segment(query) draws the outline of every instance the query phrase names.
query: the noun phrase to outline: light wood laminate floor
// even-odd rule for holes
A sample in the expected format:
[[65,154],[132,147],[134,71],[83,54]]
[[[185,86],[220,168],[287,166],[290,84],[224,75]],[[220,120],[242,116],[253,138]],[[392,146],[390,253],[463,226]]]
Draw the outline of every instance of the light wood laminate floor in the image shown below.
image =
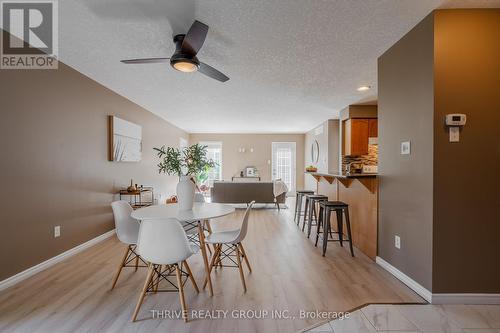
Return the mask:
[[[301,311],[345,311],[367,303],[424,302],[421,298],[357,250],[355,259],[350,256],[348,250],[335,243],[329,244],[326,256],[322,258],[320,248],[315,248],[312,239],[308,240],[293,222],[293,209],[255,209],[251,214],[247,239],[243,242],[253,269],[252,274],[245,270],[248,292],[244,295],[237,269],[225,267],[213,274],[214,296],[210,298],[206,291],[196,294],[190,283],[186,284],[186,301],[190,310],[229,310],[227,319],[191,319],[187,324],[180,319],[153,319],[151,310],[180,310],[178,293],[160,293],[147,296],[138,317],[138,322],[132,323],[130,319],[145,277],[146,269],[135,272],[129,268],[124,270],[114,291],[109,290],[115,269],[122,256],[125,246],[113,237],[0,293],[0,332],[200,332],[294,332],[323,321],[321,318],[305,319],[299,317]],[[232,319],[233,310],[286,310],[296,319]],[[201,255],[197,254],[188,260],[198,284],[202,285],[204,274]],[[214,228],[230,228],[241,220],[243,210],[238,210],[234,215],[211,222]]]

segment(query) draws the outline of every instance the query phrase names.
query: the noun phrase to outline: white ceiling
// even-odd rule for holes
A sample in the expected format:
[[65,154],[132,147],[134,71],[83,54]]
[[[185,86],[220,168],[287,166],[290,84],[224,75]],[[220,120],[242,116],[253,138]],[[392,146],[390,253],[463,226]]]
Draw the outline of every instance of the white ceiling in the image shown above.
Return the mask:
[[[500,6],[500,1],[390,0],[144,0],[59,0],[59,50],[61,60],[105,86],[189,132],[259,133],[305,132],[327,119],[337,117],[340,109],[354,102],[374,100],[377,93],[377,58],[436,7]],[[204,45],[198,56],[203,61],[219,69],[232,79],[222,84],[199,73],[187,74],[174,71],[168,64],[123,65],[119,59],[146,57],[169,57],[173,52],[172,35],[178,33],[185,33],[195,18],[209,25],[210,29]],[[371,85],[373,89],[362,94],[355,89],[361,85]]]

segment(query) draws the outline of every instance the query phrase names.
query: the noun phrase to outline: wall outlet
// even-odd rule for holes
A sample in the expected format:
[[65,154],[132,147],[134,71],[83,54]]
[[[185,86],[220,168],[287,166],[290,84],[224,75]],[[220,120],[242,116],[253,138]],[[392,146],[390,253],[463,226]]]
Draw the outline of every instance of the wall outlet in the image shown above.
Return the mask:
[[54,236],[55,238],[60,237],[60,226],[55,226],[54,229]]
[[411,146],[410,141],[404,141],[406,142],[401,142],[401,155],[410,155],[411,151]]
[[396,235],[395,236],[395,247],[398,249],[402,248],[401,247],[401,241],[400,236]]

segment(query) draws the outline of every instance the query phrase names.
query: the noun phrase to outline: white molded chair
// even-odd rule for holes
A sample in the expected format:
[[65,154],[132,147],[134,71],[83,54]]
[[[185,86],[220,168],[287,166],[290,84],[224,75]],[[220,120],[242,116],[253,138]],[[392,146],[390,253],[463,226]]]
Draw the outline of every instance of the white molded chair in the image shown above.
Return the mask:
[[[136,272],[139,265],[140,256],[136,253],[136,247],[140,225],[139,222],[131,217],[133,210],[128,201],[113,201],[111,205],[113,211],[116,233],[119,240],[123,243],[127,245],[127,247],[113,280],[111,290],[115,287],[123,267],[134,267]],[[127,265],[133,261],[136,261],[133,266]]]
[[[184,297],[184,285],[187,279],[183,281],[183,277],[189,278],[197,292],[199,292],[198,288],[186,259],[198,251],[198,246],[189,243],[188,239],[180,223],[175,219],[153,219],[141,221],[137,249],[142,258],[148,262],[148,271],[145,283],[141,292],[131,320],[135,321],[145,296],[147,292],[169,291],[173,290],[159,290],[158,287],[160,280],[167,280],[170,284],[176,286],[173,282],[168,279],[175,272],[177,283],[176,287],[178,291],[183,312],[183,319],[187,322],[187,308]],[[184,266],[186,271],[181,270]]]
[[[231,267],[238,267],[240,273],[240,277],[243,287],[245,293],[247,289],[241,262],[241,258],[243,258],[250,272],[252,271],[251,267],[244,249],[242,243],[247,234],[248,222],[251,210],[255,202],[253,200],[248,206],[245,212],[242,223],[240,228],[235,230],[215,232],[211,233],[205,240],[206,244],[213,244],[215,248],[215,252],[212,257],[209,269],[209,275],[213,268],[219,266],[217,265],[224,266],[221,261],[226,258],[230,260],[230,261],[237,266],[228,266]],[[231,258],[236,256],[236,262]],[[207,280],[206,278],[205,281],[204,288],[206,286]],[[225,250],[223,250],[223,246],[227,246]]]

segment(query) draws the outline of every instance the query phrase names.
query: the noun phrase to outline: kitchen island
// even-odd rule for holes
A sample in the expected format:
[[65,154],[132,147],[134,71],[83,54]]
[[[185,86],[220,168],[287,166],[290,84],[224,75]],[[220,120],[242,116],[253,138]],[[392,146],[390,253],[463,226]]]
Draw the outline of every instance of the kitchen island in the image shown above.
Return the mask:
[[[341,174],[331,173],[305,172],[316,179],[316,190],[318,194],[328,195],[329,200],[335,201],[336,200],[346,202],[349,206],[350,219],[352,229],[353,245],[373,260],[375,260],[377,253],[377,236],[378,214],[378,181],[377,174],[369,174],[365,173],[355,174]],[[332,223],[332,228],[336,229],[336,223]],[[331,215],[334,221],[335,216]]]

